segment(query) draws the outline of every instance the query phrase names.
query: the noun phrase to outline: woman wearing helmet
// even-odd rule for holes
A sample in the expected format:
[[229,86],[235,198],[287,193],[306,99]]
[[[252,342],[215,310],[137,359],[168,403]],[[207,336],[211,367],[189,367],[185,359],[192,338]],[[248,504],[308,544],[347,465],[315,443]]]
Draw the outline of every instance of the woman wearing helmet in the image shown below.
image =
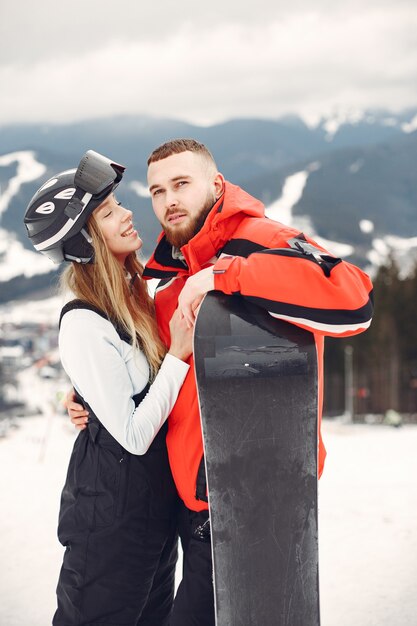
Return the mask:
[[26,212],[25,221],[29,237],[36,248],[56,262],[65,260],[71,263],[61,279],[77,298],[63,307],[60,320],[59,344],[62,363],[81,401],[89,412],[88,427],[80,432],[75,443],[61,500],[58,535],[66,549],[57,589],[58,607],[53,620],[55,626],[90,625],[163,626],[168,624],[173,598],[177,540],[176,531],[176,493],[169,467],[165,443],[166,421],[189,368],[186,362],[191,353],[192,334],[177,312],[169,323],[173,342],[168,354],[158,335],[151,298],[141,277],[142,266],[136,255],[142,244],[132,222],[132,213],[117,202],[114,193],[125,168],[92,151],[87,151],[77,169],[60,173],[46,182],[33,197]]

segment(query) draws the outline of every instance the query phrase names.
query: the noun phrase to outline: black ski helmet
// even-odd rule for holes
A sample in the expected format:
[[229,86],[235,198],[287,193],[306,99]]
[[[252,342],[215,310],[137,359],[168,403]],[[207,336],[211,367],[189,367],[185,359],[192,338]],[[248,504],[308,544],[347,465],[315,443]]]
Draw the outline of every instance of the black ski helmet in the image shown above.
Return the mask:
[[33,197],[26,210],[24,221],[28,236],[35,248],[57,263],[64,261],[75,261],[81,263],[89,263],[93,261],[94,252],[86,224],[93,211],[112,193],[122,179],[125,167],[92,150],[88,150],[82,158],[77,168],[62,172],[46,181]]

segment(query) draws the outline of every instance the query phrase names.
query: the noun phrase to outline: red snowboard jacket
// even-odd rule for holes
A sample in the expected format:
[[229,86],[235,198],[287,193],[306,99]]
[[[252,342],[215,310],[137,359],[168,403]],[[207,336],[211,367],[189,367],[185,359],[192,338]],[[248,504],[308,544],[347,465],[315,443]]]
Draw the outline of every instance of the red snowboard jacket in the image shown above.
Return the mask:
[[[238,187],[226,182],[224,193],[214,206],[201,229],[181,250],[184,260],[172,258],[172,250],[163,233],[159,237],[157,246],[144,271],[144,278],[161,278],[155,294],[156,314],[161,337],[170,346],[169,321],[177,305],[178,296],[188,276],[214,263],[215,289],[228,294],[238,294],[267,309],[271,315],[297,325],[314,333],[318,357],[319,476],[322,472],[326,453],[320,433],[323,392],[323,350],[324,336],[344,337],[362,332],[370,325],[372,313],[372,285],[368,276],[357,267],[332,256],[300,232],[265,217],[263,204]],[[197,511],[207,508],[202,439],[194,370],[191,366],[168,422],[167,445],[172,472],[180,496],[188,508]]]

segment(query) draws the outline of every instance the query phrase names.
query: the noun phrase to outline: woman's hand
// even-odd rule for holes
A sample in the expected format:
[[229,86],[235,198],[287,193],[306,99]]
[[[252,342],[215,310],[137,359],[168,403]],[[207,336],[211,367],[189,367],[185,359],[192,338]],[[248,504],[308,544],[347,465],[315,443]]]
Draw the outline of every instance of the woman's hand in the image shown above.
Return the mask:
[[178,298],[178,307],[186,320],[189,327],[191,327],[195,324],[196,311],[204,296],[209,291],[214,290],[214,276],[212,267],[208,267],[198,272],[194,275],[188,278]]
[[177,307],[169,323],[171,339],[171,345],[169,351],[169,353],[184,361],[186,361],[192,353],[193,343],[193,328],[189,326],[178,308]]
[[72,388],[67,394],[64,403],[71,421],[78,430],[83,430],[87,427],[89,413],[83,406],[75,401],[75,392]]

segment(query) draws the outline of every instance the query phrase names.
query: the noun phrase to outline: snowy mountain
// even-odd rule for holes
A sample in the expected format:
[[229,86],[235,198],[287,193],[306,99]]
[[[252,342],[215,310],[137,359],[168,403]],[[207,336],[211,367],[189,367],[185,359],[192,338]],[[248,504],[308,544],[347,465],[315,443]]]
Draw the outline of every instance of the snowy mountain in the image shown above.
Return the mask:
[[417,229],[417,178],[414,171],[417,155],[417,109],[395,114],[384,112],[337,111],[332,117],[308,123],[296,117],[287,117],[277,120],[234,120],[206,128],[193,126],[183,122],[137,117],[122,117],[65,125],[27,125],[0,127],[0,303],[42,289],[50,292],[56,281],[56,269],[50,261],[32,250],[23,225],[25,207],[41,182],[58,171],[74,166],[87,148],[96,149],[129,166],[118,195],[124,204],[135,209],[137,225],[145,242],[144,255],[149,255],[159,231],[159,226],[153,214],[146,188],[146,158],[153,148],[169,138],[189,135],[203,142],[212,150],[221,171],[231,180],[263,200],[271,217],[312,234],[334,253],[353,260],[363,266],[374,266],[382,262],[392,250],[396,250],[406,273],[415,258]]
[[320,129],[324,132],[326,141],[345,147],[353,145],[360,145],[378,142],[392,138],[400,132],[407,134],[417,130],[417,115],[415,111],[409,110],[399,114],[394,114],[381,110],[368,111],[357,109],[339,109],[332,114],[311,123],[312,128]]
[[[319,156],[316,161],[297,164],[247,181],[246,188],[252,194],[262,199],[267,206],[290,184],[294,185],[298,175],[302,181],[302,191],[298,193],[291,204],[292,224],[310,234],[317,234],[327,248],[336,254],[348,258],[372,271],[392,255],[399,263],[401,275],[407,275],[417,260],[417,180],[414,166],[417,161],[417,133],[413,132],[385,143],[337,150]],[[283,211],[288,208],[290,201],[279,199],[279,204],[283,223],[289,223],[290,219]]]

